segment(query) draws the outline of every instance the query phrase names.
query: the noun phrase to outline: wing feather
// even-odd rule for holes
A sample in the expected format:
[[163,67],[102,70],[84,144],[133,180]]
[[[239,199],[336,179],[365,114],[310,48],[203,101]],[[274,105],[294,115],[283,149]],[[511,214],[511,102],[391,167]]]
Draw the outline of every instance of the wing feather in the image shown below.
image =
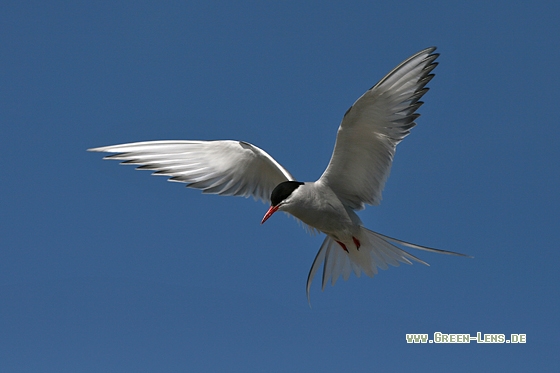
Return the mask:
[[397,144],[408,135],[419,115],[416,111],[423,103],[419,100],[429,90],[425,86],[433,76],[432,71],[437,64],[434,60],[439,56],[434,52],[436,48],[431,47],[417,53],[400,64],[357,100],[346,113],[340,125],[334,150],[329,164],[319,181],[327,184],[337,195],[345,205],[353,209],[363,209],[365,204],[379,204],[384,185],[388,177]]
[[138,165],[140,170],[152,170],[153,174],[169,177],[169,181],[186,183],[187,187],[200,189],[205,193],[250,197],[268,202],[272,191],[276,185],[284,181],[295,180],[290,173],[262,149],[246,142],[229,140],[215,141],[178,141],[170,140],[141,142],[102,147],[89,149],[88,151],[115,153],[104,158],[108,159],[121,160],[123,164]]

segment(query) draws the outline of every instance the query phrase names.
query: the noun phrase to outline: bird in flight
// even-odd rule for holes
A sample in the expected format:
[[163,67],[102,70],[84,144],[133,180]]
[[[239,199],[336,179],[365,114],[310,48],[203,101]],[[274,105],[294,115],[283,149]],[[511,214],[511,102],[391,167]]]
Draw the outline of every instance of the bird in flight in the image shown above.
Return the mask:
[[382,191],[389,174],[396,147],[409,133],[419,115],[416,110],[424,103],[420,99],[428,91],[427,84],[435,75],[431,73],[437,65],[435,46],[418,52],[401,63],[358,99],[346,112],[339,127],[335,145],[330,162],[320,178],[313,182],[299,182],[281,165],[263,150],[247,142],[230,140],[208,141],[174,140],[140,142],[93,148],[88,151],[115,153],[104,158],[120,160],[125,164],[138,165],[139,170],[152,170],[153,174],[167,176],[170,181],[186,183],[187,187],[200,189],[205,193],[250,197],[270,203],[270,207],[262,219],[261,224],[268,220],[275,212],[281,211],[292,215],[313,230],[323,232],[326,236],[314,260],[308,275],[306,290],[308,299],[312,280],[322,264],[322,290],[330,279],[333,286],[341,275],[346,281],[353,271],[358,278],[362,272],[371,277],[377,274],[377,268],[387,269],[388,265],[398,266],[400,262],[410,264],[414,261],[429,265],[396,245],[438,253],[467,256],[463,254],[421,246],[383,235],[365,228],[355,211],[363,209],[366,204],[375,205],[380,204]]

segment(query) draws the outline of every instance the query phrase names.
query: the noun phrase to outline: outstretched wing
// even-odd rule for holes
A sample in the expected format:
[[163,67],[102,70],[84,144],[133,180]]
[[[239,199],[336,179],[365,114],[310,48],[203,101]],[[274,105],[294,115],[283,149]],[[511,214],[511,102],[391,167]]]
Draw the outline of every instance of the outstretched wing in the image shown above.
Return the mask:
[[389,174],[396,146],[405,137],[409,134],[410,129],[416,125],[415,120],[421,115],[415,112],[424,103],[418,100],[429,90],[424,86],[435,76],[430,72],[438,65],[434,60],[439,56],[434,52],[436,48],[431,47],[417,53],[400,64],[379,82],[358,99],[346,113],[339,127],[335,147],[329,164],[319,181],[326,183],[337,195],[345,205],[353,209],[363,209],[365,204],[380,204],[382,191]]
[[88,149],[89,151],[117,153],[103,158],[108,159],[122,160],[124,164],[139,165],[138,169],[153,170],[155,175],[161,175],[170,177],[169,181],[181,182],[186,183],[188,187],[200,189],[205,193],[248,197],[252,196],[265,202],[269,201],[272,190],[280,183],[285,181],[294,180],[291,174],[262,149],[246,142],[229,140],[219,141],[153,141],[132,143]]

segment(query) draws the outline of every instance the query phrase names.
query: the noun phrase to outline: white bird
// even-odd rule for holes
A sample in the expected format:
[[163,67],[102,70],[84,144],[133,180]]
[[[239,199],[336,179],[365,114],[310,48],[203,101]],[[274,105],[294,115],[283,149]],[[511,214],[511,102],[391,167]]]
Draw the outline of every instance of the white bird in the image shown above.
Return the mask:
[[139,165],[138,169],[153,170],[155,175],[169,176],[171,181],[187,183],[187,187],[200,189],[205,193],[250,197],[272,204],[262,219],[261,225],[277,211],[289,213],[313,229],[325,233],[326,237],[310,269],[306,289],[308,300],[312,279],[323,263],[322,290],[330,279],[333,286],[341,275],[346,281],[353,271],[358,278],[362,271],[372,278],[377,272],[377,268],[387,269],[387,263],[397,267],[400,262],[410,264],[414,261],[429,265],[396,245],[438,253],[467,256],[463,254],[418,245],[392,238],[366,229],[355,211],[363,209],[366,204],[375,205],[380,203],[382,190],[388,177],[396,147],[409,133],[419,115],[416,111],[424,103],[418,100],[429,90],[425,86],[434,76],[431,72],[437,66],[435,46],[418,52],[400,64],[358,99],[346,112],[339,127],[333,154],[327,168],[316,182],[299,182],[282,166],[263,150],[247,142],[230,140],[216,141],[149,141],[93,148],[88,151],[118,153],[104,158],[119,160],[126,164]]

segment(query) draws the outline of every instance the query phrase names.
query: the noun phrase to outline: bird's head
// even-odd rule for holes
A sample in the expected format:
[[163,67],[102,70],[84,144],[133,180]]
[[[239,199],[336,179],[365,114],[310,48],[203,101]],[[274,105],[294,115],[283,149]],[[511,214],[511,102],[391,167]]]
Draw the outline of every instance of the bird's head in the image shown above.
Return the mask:
[[271,205],[260,223],[263,224],[267,220],[277,211],[283,207],[290,203],[290,198],[292,194],[299,186],[304,184],[303,182],[293,181],[287,181],[279,184],[275,187],[271,194],[270,201],[271,199]]

